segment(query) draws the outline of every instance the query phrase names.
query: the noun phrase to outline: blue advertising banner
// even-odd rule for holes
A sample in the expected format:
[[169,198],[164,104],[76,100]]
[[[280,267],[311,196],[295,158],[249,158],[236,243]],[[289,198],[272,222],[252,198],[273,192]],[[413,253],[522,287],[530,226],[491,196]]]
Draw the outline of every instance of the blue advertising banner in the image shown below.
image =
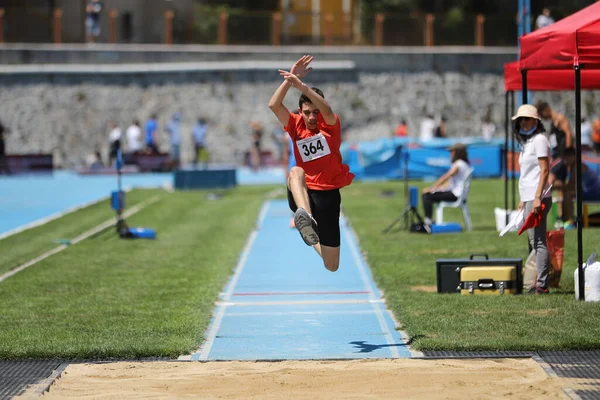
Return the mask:
[[[357,145],[341,147],[343,158],[357,178],[386,179],[399,179],[404,177],[407,163],[409,178],[413,179],[434,178],[439,177],[449,169],[451,165],[450,154],[446,147],[453,144],[447,140],[434,146],[431,142],[425,147],[412,142],[405,141],[401,143],[393,139],[383,139],[376,142],[362,142]],[[474,143],[466,146],[470,163],[474,170],[473,177],[501,177],[502,153],[502,147],[495,143]]]

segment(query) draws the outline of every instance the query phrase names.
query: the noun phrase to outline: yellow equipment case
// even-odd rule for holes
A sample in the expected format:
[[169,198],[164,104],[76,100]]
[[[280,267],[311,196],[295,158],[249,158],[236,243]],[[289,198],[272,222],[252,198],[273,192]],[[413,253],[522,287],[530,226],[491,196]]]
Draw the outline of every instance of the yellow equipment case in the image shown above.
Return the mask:
[[460,270],[461,291],[461,295],[493,295],[518,294],[517,268],[513,265],[511,266],[484,266],[465,267]]
[[[492,267],[505,267],[507,266],[516,268],[517,293],[522,293],[522,270],[523,260],[519,258],[491,258],[486,254],[472,254],[469,258],[447,259],[438,259],[436,263],[437,277],[437,293],[460,293],[463,287],[461,281],[461,269],[469,267],[486,269]],[[477,281],[481,278],[485,279],[490,277],[481,276],[475,280]]]

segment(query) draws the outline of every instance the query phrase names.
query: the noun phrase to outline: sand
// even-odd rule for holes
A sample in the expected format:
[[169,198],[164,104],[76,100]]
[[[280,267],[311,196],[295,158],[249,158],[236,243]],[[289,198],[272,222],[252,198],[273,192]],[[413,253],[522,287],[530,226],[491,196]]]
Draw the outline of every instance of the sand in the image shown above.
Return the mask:
[[44,399],[74,398],[85,399],[141,398],[252,399],[384,399],[401,398],[424,399],[495,399],[500,398],[541,399],[566,398],[562,389],[564,383],[559,378],[551,377],[532,359],[425,360],[421,359],[399,359],[395,360],[311,361],[257,362],[126,362],[95,364],[71,364],[50,388]]

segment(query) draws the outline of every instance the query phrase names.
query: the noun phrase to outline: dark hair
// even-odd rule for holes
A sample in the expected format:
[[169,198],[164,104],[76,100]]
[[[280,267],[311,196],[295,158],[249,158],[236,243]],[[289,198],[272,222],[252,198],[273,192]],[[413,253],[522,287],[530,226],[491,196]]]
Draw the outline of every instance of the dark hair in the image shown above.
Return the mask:
[[540,114],[549,107],[549,104],[546,102],[542,100],[540,100],[536,103],[536,107],[539,115]]
[[520,129],[521,117],[518,117],[513,123],[513,134],[519,143],[522,144],[526,142],[528,138],[532,137],[537,134],[545,132],[545,128],[541,120],[538,120],[537,124],[536,129],[532,134],[527,136],[525,135],[520,134]]
[[469,164],[468,156],[466,147],[462,148],[456,148],[452,150],[454,154],[451,161],[453,163],[458,160],[462,160]]
[[[299,108],[302,109],[302,105],[306,103],[311,103],[312,105],[312,102],[309,97],[304,94],[302,94],[299,99]],[[323,92],[319,89],[315,87],[312,87],[311,89],[324,99],[325,98]]]

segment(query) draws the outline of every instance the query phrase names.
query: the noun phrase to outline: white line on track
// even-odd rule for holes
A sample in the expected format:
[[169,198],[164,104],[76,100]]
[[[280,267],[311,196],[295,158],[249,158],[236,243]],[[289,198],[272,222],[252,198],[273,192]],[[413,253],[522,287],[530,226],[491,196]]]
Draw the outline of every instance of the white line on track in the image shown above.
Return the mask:
[[356,310],[354,311],[303,311],[269,312],[230,312],[226,315],[229,317],[235,317],[258,316],[277,316],[300,315],[352,315],[367,314],[371,314],[374,312],[371,310]]
[[[71,245],[73,245],[85,239],[110,227],[115,225],[116,221],[115,218],[111,218],[103,223],[91,229],[72,239],[68,245],[63,244],[31,260],[26,262],[7,272],[1,275],[0,276],[0,282],[1,282],[23,270],[67,248]],[[140,211],[147,206],[154,203],[161,198],[157,196],[154,196],[146,201],[127,210],[123,213],[123,217],[126,218]]]
[[[262,207],[257,222],[257,227],[251,234],[243,250],[230,282],[223,298],[224,302],[227,303],[231,297],[241,274],[243,270],[251,249],[258,234],[258,232],[270,207],[270,202],[265,202]],[[222,322],[226,308],[217,303],[217,312],[207,334],[206,340],[200,349],[199,360],[207,360]]]
[[[371,281],[368,277],[367,272],[367,268],[357,248],[357,240],[355,235],[353,235],[350,227],[347,222],[345,224],[341,224],[341,228],[345,235],[356,265],[358,269],[363,283],[365,287],[369,292],[369,296],[371,300],[375,300],[375,295],[378,291],[371,283]],[[373,303],[373,308],[381,329],[383,330],[386,341],[390,346],[389,348],[393,359],[400,357],[398,350],[395,346],[397,343],[395,341],[379,305]]]
[[318,300],[310,301],[312,300],[300,301],[283,301],[261,302],[216,302],[217,306],[225,307],[238,306],[267,306],[290,305],[316,305],[339,304],[364,304],[383,303],[383,300],[377,299],[347,299],[345,300]]

